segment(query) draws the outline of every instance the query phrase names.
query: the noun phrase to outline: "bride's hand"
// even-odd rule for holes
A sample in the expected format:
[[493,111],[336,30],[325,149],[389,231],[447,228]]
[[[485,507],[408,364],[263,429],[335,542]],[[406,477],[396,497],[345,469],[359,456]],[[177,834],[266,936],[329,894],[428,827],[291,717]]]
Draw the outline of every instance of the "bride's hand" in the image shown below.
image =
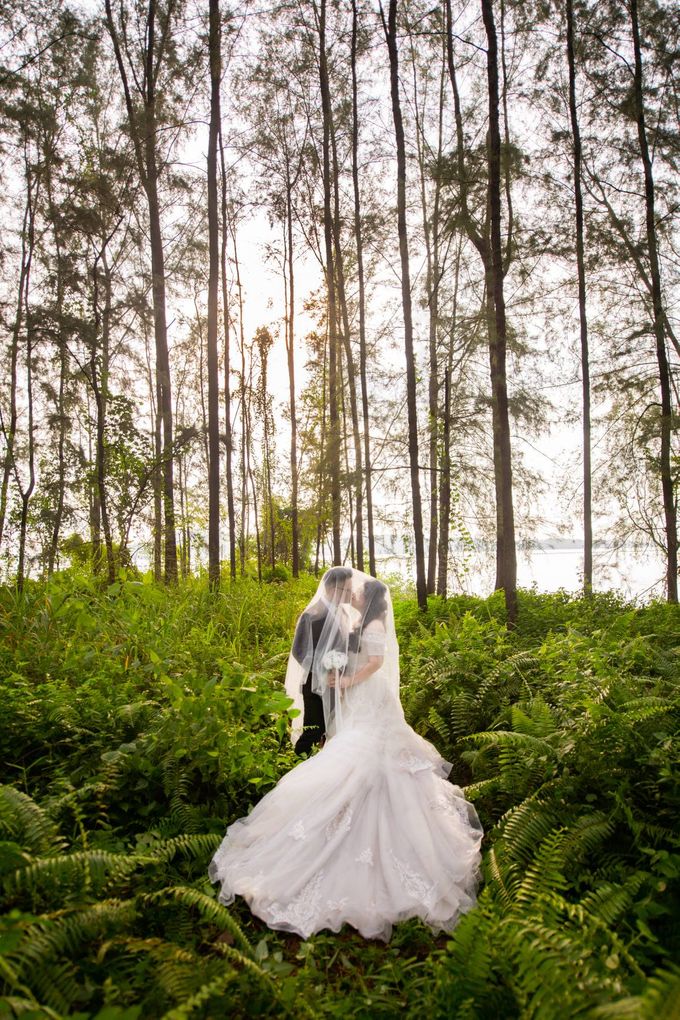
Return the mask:
[[340,677],[337,670],[330,670],[328,674],[328,681],[329,687],[336,689],[344,689],[350,686],[352,686],[353,678],[347,674],[342,674]]

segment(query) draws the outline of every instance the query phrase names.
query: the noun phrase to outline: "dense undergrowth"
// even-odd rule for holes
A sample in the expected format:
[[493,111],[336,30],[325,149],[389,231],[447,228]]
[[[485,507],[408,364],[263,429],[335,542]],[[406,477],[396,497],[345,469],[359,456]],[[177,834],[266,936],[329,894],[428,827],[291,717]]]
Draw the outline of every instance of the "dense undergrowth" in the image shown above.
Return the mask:
[[608,594],[584,598],[520,592],[520,626],[508,634],[500,597],[433,599],[425,615],[406,597],[394,601],[401,648],[402,696],[409,721],[453,763],[452,779],[465,787],[485,826],[483,880],[476,909],[464,916],[452,936],[436,938],[417,920],[397,927],[389,946],[365,941],[348,929],[303,940],[267,930],[239,900],[229,911],[218,903],[205,869],[229,822],[240,816],[296,762],[289,746],[282,682],[294,621],[317,582],[313,579],[261,585],[245,579],[213,596],[201,580],[170,589],[128,576],[106,589],[85,575],[65,573],[48,584],[29,584],[23,594],[0,588],[0,877],[4,909],[0,925],[0,1017],[135,1020],[264,1016],[489,1018],[680,1017],[680,797],[680,610],[660,603],[636,608]]

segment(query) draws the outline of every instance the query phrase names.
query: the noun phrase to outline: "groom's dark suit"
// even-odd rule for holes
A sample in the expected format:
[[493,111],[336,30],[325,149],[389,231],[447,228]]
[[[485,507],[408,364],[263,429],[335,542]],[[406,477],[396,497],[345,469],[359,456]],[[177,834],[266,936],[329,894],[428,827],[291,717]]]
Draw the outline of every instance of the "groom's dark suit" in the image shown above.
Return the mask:
[[[303,716],[303,731],[295,745],[295,752],[299,755],[309,752],[314,744],[318,743],[325,735],[325,724],[322,698],[311,690],[312,673],[311,668],[302,688],[304,705]],[[298,662],[302,663],[307,642],[308,627],[311,631],[313,649],[316,650],[328,613],[323,609],[317,613],[304,612],[298,621],[291,652]]]

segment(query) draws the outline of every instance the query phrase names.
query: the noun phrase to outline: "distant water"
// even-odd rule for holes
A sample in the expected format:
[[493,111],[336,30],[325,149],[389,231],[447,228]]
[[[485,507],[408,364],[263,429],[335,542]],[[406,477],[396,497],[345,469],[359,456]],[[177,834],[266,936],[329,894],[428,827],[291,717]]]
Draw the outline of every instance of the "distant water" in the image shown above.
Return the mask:
[[[665,592],[665,565],[656,548],[645,552],[614,548],[600,542],[594,549],[593,586],[595,590],[617,590],[626,597],[647,601],[655,597],[663,597]],[[576,592],[582,588],[583,562],[583,548],[580,542],[567,539],[554,539],[534,543],[529,549],[517,548],[518,586],[546,592],[562,589]],[[449,593],[464,592],[487,596],[492,589],[495,577],[494,550],[477,546],[474,552],[466,554],[462,546],[452,551],[450,558]],[[386,574],[394,573],[406,579],[414,577],[413,559],[397,551],[393,543],[381,542],[377,552],[380,565],[378,572]]]

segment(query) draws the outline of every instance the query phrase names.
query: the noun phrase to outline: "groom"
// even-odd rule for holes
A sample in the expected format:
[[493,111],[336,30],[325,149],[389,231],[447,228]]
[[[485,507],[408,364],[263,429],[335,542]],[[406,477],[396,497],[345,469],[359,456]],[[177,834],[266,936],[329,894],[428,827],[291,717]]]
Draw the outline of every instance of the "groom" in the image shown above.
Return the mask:
[[[329,611],[342,603],[350,603],[352,591],[352,569],[343,567],[333,567],[328,571],[324,580],[324,587],[319,605],[302,613],[297,625],[292,647],[292,654],[298,662],[303,663],[305,649],[307,628],[311,628],[312,644],[315,652]],[[304,705],[303,712],[303,731],[295,745],[296,754],[301,755],[308,752],[325,737],[325,724],[322,698],[312,690],[312,672],[311,667],[302,689]]]

